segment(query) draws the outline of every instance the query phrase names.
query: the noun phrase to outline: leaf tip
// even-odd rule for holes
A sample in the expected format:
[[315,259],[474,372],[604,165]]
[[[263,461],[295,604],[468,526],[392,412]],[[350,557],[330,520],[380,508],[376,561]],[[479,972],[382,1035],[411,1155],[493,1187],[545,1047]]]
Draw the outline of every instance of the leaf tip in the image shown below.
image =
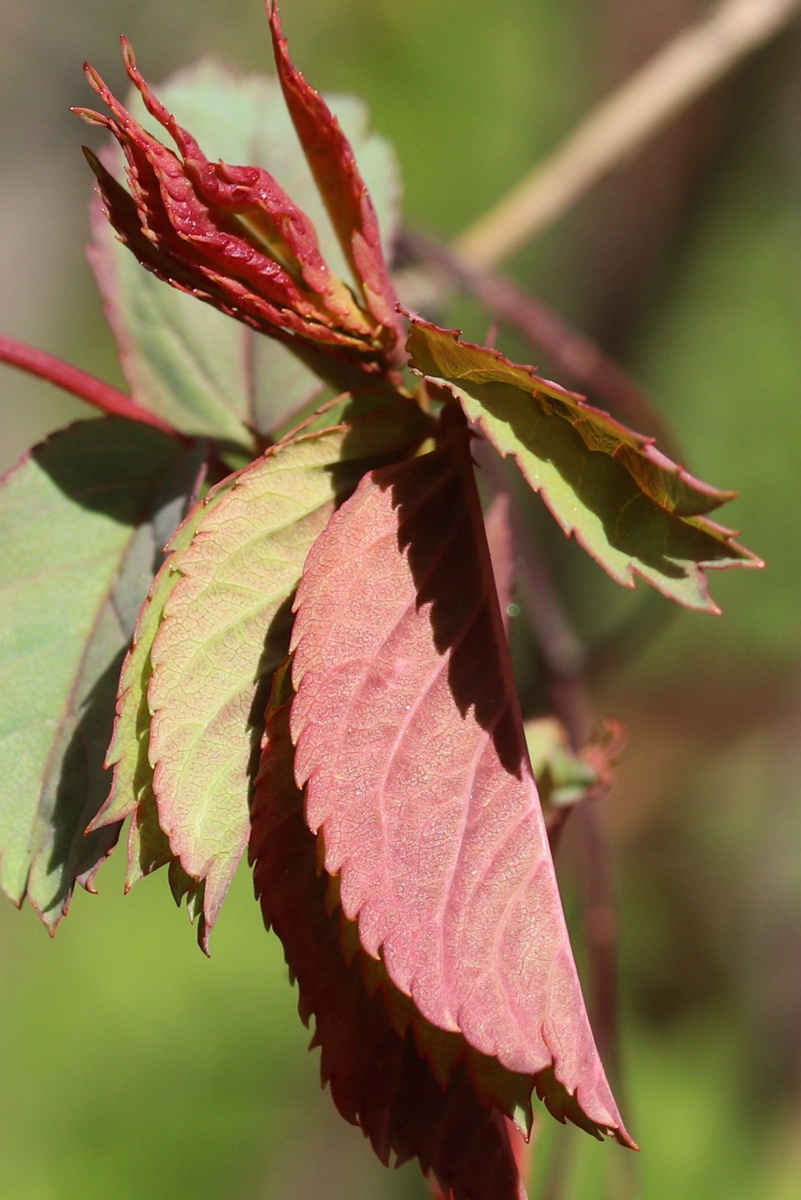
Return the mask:
[[209,943],[210,941],[211,927],[207,922],[203,914],[198,918],[197,937],[198,946],[207,958],[211,958]]
[[138,72],[134,50],[130,41],[124,34],[120,36],[120,48],[124,64],[128,73],[131,78]]

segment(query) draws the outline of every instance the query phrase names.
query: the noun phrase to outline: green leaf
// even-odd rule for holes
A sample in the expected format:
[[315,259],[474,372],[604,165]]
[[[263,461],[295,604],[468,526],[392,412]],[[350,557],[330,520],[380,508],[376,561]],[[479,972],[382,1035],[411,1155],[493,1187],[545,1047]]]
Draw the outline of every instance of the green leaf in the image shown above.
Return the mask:
[[[146,686],[150,713],[149,752],[160,822],[185,872],[195,880],[205,880],[205,937],[212,927],[248,838],[250,784],[258,753],[265,699],[263,689],[287,651],[291,619],[291,602],[307,553],[337,506],[370,466],[413,449],[429,427],[415,404],[408,401],[325,431],[303,435],[279,444],[208,497],[197,520],[190,518],[195,536],[184,546],[184,531],[166,569],[172,577],[151,651],[152,676]],[[130,732],[136,717],[125,719]]]
[[[150,714],[147,702],[147,686],[152,672],[150,651],[163,614],[164,604],[178,578],[170,567],[175,554],[190,543],[204,510],[203,504],[196,504],[169,541],[164,558],[137,618],[131,645],[123,663],[119,684],[113,733],[104,765],[113,769],[112,787],[107,798],[88,828],[90,833],[132,817],[128,840],[128,857],[125,887],[126,892],[140,879],[168,863],[171,868],[171,884],[177,902],[192,889],[193,881],[188,878],[173,886],[181,872],[158,820],[157,807],[152,785],[153,772],[148,757]],[[191,496],[195,500],[199,481],[197,477]],[[218,495],[224,494],[224,487],[219,487]]]
[[5,477],[0,495],[0,552],[5,570],[0,592],[0,776],[14,783],[0,809],[0,885],[19,906],[26,895],[51,929],[67,910],[75,880],[92,890],[94,873],[117,839],[117,826],[83,837],[87,825],[104,797],[103,756],[110,735],[114,694],[121,660],[164,538],[176,524],[187,489],[187,461],[192,459],[176,440],[149,427],[117,418],[77,424],[33,450]]
[[547,824],[556,810],[601,799],[612,786],[618,761],[625,743],[625,735],[622,725],[613,719],[607,719],[579,754],[571,748],[568,731],[556,717],[548,716],[531,719],[525,725],[526,742]]
[[458,331],[446,331],[416,318],[408,343],[414,369],[453,390],[466,414],[502,455],[512,455],[531,488],[537,490],[567,535],[572,535],[618,583],[632,587],[638,574],[665,595],[689,608],[718,611],[708,592],[705,570],[735,566],[761,566],[760,560],[733,540],[734,534],[703,516],[732,496],[699,482],[655,449],[651,440],[632,432],[576,396],[536,376],[531,368],[511,363],[496,351],[458,341]]
[[[284,347],[149,275],[118,241],[96,203],[93,214],[93,242],[89,255],[120,350],[123,369],[135,399],[187,434],[210,436],[253,454],[253,432],[266,437],[320,395],[320,380]],[[301,150],[277,81],[259,77],[239,78],[220,64],[208,60],[174,77],[159,91],[164,102],[196,137],[209,158],[266,167],[316,225],[322,251],[334,271],[347,277],[348,271]],[[330,102],[353,145],[387,238],[392,236],[396,223],[397,174],[393,155],[387,143],[367,130],[366,109],[352,97],[336,97]],[[152,128],[137,93],[127,98],[134,116]],[[119,175],[119,154],[114,154],[114,173]]]

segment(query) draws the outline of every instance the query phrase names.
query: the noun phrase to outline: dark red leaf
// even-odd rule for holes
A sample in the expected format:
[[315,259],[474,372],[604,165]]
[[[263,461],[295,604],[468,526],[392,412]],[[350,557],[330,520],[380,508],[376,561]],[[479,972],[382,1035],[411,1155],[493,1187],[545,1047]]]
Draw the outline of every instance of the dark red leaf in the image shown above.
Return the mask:
[[269,711],[261,769],[254,796],[250,855],[265,922],[282,939],[289,968],[299,987],[301,1015],[306,1022],[315,1017],[314,1043],[321,1047],[321,1072],[343,1117],[361,1127],[382,1161],[418,1159],[457,1200],[526,1200],[506,1124],[499,1112],[479,1102],[462,1065],[443,1088],[418,1052],[412,1034],[401,1035],[393,1028],[381,999],[369,994],[357,959],[348,965],[342,951],[339,913],[327,911],[327,879],[317,871],[316,841],[304,822],[302,797],[293,779],[293,750],[288,727],[288,708],[280,679],[276,690],[280,695]]
[[138,71],[131,46],[123,39],[123,54],[128,74],[148,109],[175,141],[177,154],[148,132],[112,94],[96,71],[86,66],[87,80],[110,110],[110,117],[85,109],[74,110],[86,119],[111,131],[125,154],[131,197],[92,154],[86,153],[98,181],[110,220],[122,239],[146,267],[176,287],[188,291],[267,334],[293,344],[293,335],[331,347],[343,347],[363,358],[375,359],[378,347],[375,316],[359,307],[348,288],[331,272],[321,254],[312,222],[265,169],[253,166],[234,166],[206,159],[195,140],[158,101]]

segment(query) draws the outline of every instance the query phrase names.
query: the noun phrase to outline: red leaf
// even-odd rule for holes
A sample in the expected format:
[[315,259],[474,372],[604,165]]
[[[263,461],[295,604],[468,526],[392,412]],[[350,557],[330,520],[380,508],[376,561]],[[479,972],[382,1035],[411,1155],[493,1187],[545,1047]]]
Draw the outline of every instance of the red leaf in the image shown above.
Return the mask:
[[264,168],[209,162],[196,141],[158,100],[138,71],[131,46],[122,39],[123,55],[127,71],[150,114],[163,126],[176,144],[178,155],[155,138],[119,102],[92,67],[86,66],[87,79],[111,113],[110,117],[85,109],[73,110],[90,122],[108,129],[118,141],[126,157],[130,196],[115,180],[99,160],[87,150],[86,155],[98,181],[109,219],[125,244],[156,275],[279,340],[292,342],[292,334],[329,347],[351,347],[359,356],[376,357],[374,316],[360,309],[348,288],[330,271],[321,254],[312,222]]
[[462,1066],[444,1088],[438,1083],[425,1060],[418,1055],[412,1035],[402,1036],[393,1028],[381,999],[369,995],[357,960],[348,966],[341,950],[339,914],[326,911],[327,879],[317,873],[315,839],[304,822],[302,796],[295,785],[292,768],[293,752],[288,726],[288,704],[276,703],[268,715],[266,743],[254,798],[250,858],[255,863],[254,878],[266,925],[273,927],[282,941],[290,971],[299,984],[301,1014],[306,1022],[315,1016],[315,1043],[321,1045],[321,1072],[343,1117],[360,1126],[385,1164],[394,1155],[398,1163],[416,1157],[457,1200],[526,1200],[503,1116],[477,1099]]
[[351,146],[323,98],[308,83],[292,62],[281,28],[277,0],[267,0],[266,7],[269,20],[278,75],[295,128],[343,251],[361,291],[367,308],[383,328],[388,358],[396,363],[404,362],[405,327],[396,308],[397,300],[384,258],[375,210],[355,160]]
[[307,559],[296,603],[294,682],[298,692],[291,711],[298,783],[308,783],[307,822],[325,837],[325,870],[341,877],[341,904],[348,919],[358,919],[362,947],[375,958],[382,957],[393,984],[412,998],[423,1016],[440,1029],[461,1032],[471,1046],[513,1072],[539,1077],[535,1084],[557,1114],[630,1145],[592,1038],[565,924],[536,788],[531,772],[463,419],[450,409],[439,448],[424,456],[370,473],[332,519]]

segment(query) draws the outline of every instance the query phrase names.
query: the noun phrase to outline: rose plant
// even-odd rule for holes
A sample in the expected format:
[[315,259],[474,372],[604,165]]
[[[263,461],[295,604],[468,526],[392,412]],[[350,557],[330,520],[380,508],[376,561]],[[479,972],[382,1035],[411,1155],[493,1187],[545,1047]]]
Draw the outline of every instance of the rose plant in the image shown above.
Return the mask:
[[[509,458],[561,526],[622,586],[644,581],[686,608],[714,612],[705,571],[759,562],[708,515],[732,495],[704,485],[642,437],[573,393],[400,307],[385,256],[376,209],[342,123],[292,64],[274,1],[266,4],[279,85],[236,83],[208,66],[168,88],[178,107],[228,113],[243,145],[265,135],[265,165],[238,166],[210,157],[142,78],[127,40],[122,55],[136,95],[124,105],[91,67],[86,74],[103,107],[76,111],[111,134],[119,150],[85,151],[98,183],[90,256],[117,341],[130,396],[4,339],[1,357],[62,383],[104,412],[54,435],[7,473],[1,491],[4,578],[0,594],[0,662],[4,673],[0,750],[8,790],[0,808],[0,883],[15,904],[28,898],[51,932],[67,912],[76,882],[93,892],[95,875],[129,820],[127,885],[164,866],[175,898],[186,901],[204,951],[236,868],[247,851],[265,923],[278,934],[336,1104],[385,1161],[416,1158],[443,1191],[463,1200],[509,1200],[525,1196],[518,1133],[529,1134],[535,1092],[555,1117],[632,1148],[594,1043],[560,901],[548,837],[562,820],[554,785],[558,757],[570,803],[587,802],[608,783],[613,747],[550,749],[533,771],[508,643],[515,556],[507,497],[478,482],[475,451]],[[389,156],[351,109],[343,113],[376,178],[385,236],[391,233]],[[196,300],[231,318],[221,326]]]

